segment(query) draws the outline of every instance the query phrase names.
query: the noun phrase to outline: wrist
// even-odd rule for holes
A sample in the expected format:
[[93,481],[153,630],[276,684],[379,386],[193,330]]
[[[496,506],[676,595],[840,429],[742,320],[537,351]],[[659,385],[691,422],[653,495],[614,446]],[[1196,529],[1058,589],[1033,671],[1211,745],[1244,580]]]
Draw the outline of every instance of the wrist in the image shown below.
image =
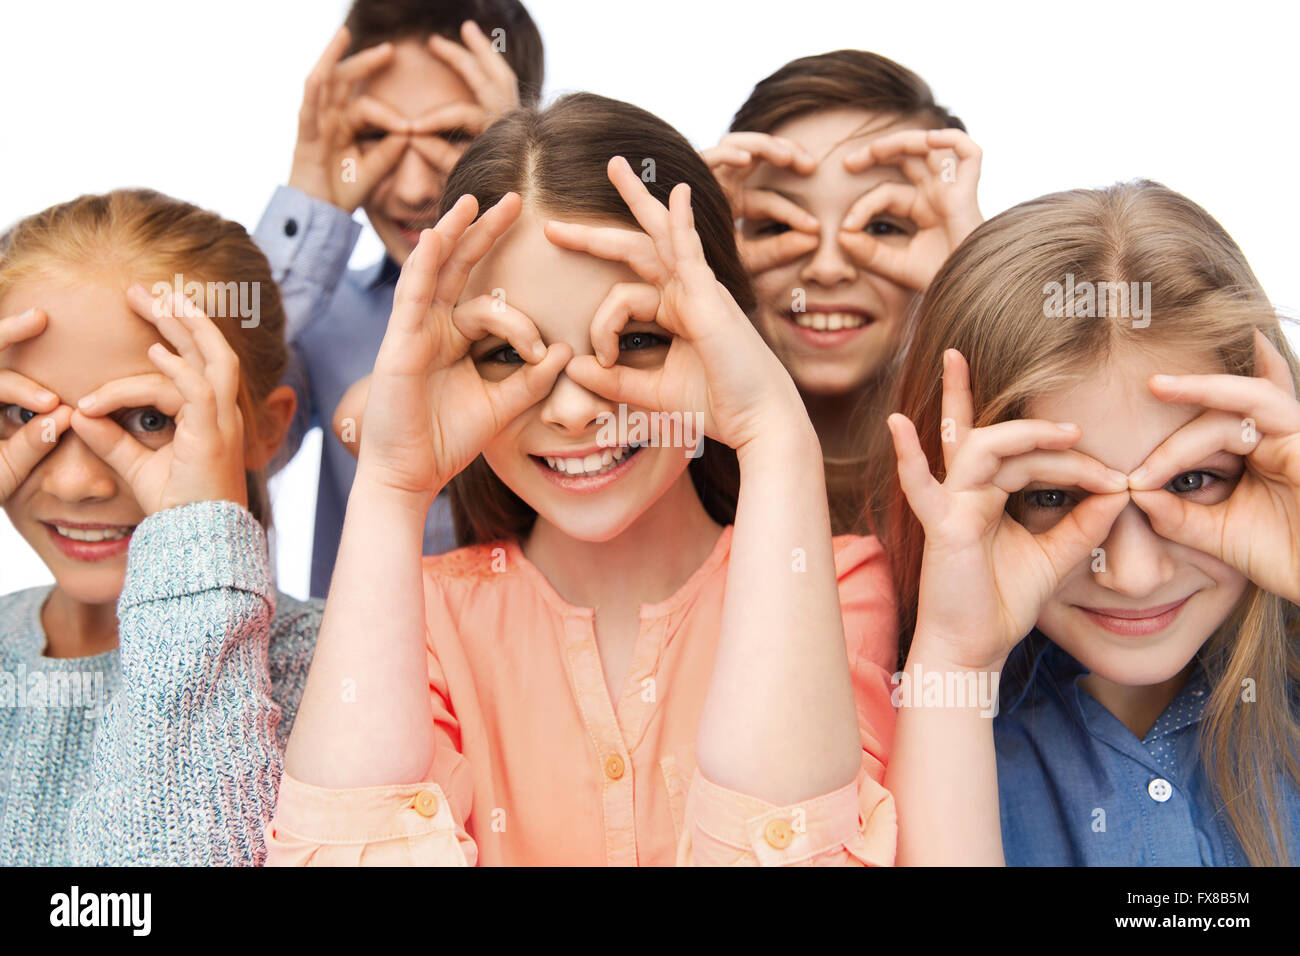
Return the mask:
[[752,436],[738,444],[735,448],[742,470],[746,468],[765,468],[780,463],[786,471],[791,467],[805,466],[819,473],[824,469],[820,441],[800,403],[797,415],[786,409],[758,413],[754,418],[759,424],[754,428]]

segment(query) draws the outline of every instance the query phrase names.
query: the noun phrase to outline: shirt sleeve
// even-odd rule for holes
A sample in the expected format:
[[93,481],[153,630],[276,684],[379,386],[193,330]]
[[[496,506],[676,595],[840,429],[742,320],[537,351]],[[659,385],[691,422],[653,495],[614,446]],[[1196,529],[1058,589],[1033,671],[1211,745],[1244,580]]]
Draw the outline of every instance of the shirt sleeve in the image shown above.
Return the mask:
[[313,198],[293,187],[280,185],[276,190],[255,231],[254,238],[270,263],[273,278],[279,288],[287,320],[286,337],[292,342],[313,319],[323,314],[346,268],[362,226],[348,213],[330,203]]
[[721,787],[696,770],[687,802],[685,827],[678,852],[678,865],[893,865],[898,829],[893,797],[882,785],[896,720],[890,692],[890,671],[881,665],[896,658],[895,607],[890,569],[876,538],[840,536],[834,542],[838,586],[862,744],[861,765],[856,779],[838,790],[791,806],[780,806]]
[[[470,767],[460,751],[459,725],[451,705],[448,685],[431,638],[427,638],[429,688],[435,723],[435,754],[432,766],[420,782],[364,788],[330,789],[310,785],[285,774],[282,780],[275,816],[267,830],[268,866],[474,866],[477,861],[477,846],[465,827],[472,811],[473,789]],[[455,627],[434,574],[425,573],[425,602],[431,629]]]
[[[130,545],[126,578],[118,607],[122,679],[95,731],[90,784],[72,807],[69,825],[73,859],[78,865],[259,864],[264,856],[263,830],[274,806],[283,746],[277,731],[282,709],[273,697],[268,655],[275,605],[264,531],[248,511],[230,502],[204,502],[157,512],[138,525]],[[309,656],[316,627],[308,621],[297,653]]]

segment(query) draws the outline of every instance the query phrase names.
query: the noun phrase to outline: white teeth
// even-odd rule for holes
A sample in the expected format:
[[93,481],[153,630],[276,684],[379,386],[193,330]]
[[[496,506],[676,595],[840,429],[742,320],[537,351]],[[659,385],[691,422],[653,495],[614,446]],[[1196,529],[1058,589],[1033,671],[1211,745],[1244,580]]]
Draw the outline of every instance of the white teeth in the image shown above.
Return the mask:
[[590,477],[603,474],[619,464],[633,451],[628,446],[620,446],[612,449],[608,449],[579,458],[571,458],[548,456],[542,456],[547,466],[558,473],[570,476]]
[[839,312],[797,312],[792,314],[793,321],[801,327],[821,331],[834,331],[846,329],[856,329],[868,323],[868,318],[862,314]]
[[62,536],[75,540],[94,543],[98,542],[120,540],[129,534],[131,528],[103,529],[78,529],[55,525],[56,531]]

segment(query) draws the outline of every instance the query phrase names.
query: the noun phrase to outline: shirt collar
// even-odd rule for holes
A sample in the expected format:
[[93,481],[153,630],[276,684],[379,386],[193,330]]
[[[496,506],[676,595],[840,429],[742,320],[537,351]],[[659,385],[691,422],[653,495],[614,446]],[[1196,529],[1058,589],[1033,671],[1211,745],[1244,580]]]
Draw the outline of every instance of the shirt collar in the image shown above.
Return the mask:
[[395,284],[402,268],[391,257],[385,254],[381,259],[362,270],[360,278],[362,286],[367,289],[373,289]]

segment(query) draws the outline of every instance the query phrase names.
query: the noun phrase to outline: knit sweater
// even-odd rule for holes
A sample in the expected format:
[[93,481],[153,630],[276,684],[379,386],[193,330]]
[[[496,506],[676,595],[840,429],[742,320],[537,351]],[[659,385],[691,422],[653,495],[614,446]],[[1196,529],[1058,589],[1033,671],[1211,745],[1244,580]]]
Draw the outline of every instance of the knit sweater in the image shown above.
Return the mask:
[[284,749],[305,682],[323,605],[303,603],[274,591],[264,531],[248,511],[230,502],[205,502],[158,512],[138,525],[130,545],[124,587],[118,603],[119,647],[103,654],[77,659],[47,659],[40,613],[50,588],[36,588],[0,597],[0,863],[12,865],[261,864],[265,854],[263,828],[273,814]]

